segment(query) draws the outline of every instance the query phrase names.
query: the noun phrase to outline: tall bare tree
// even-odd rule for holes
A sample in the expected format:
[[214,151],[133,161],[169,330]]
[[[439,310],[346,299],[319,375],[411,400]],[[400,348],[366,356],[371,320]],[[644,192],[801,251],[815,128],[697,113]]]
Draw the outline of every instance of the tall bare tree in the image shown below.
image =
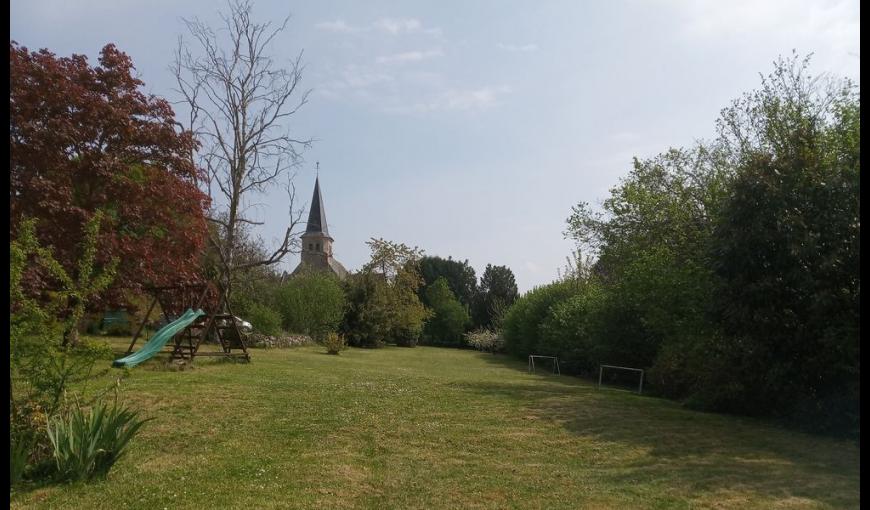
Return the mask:
[[[301,88],[303,66],[301,52],[283,67],[268,53],[276,37],[287,28],[289,16],[278,26],[270,22],[258,23],[252,20],[252,4],[248,1],[233,0],[228,6],[230,12],[221,14],[223,25],[217,31],[197,19],[184,21],[191,38],[190,43],[181,36],[172,68],[184,104],[189,108],[189,126],[202,146],[190,156],[205,170],[206,178],[202,185],[213,201],[208,219],[217,227],[210,230],[209,242],[217,253],[222,267],[222,283],[225,296],[229,299],[234,280],[241,271],[257,266],[269,266],[280,262],[286,254],[299,251],[297,227],[301,225],[302,209],[294,209],[295,195],[292,169],[300,164],[302,151],[311,146],[312,140],[293,137],[289,128],[289,120],[307,101],[310,91]],[[283,182],[284,176],[289,200],[287,227],[283,238],[274,249],[269,248],[263,257],[240,257],[240,232],[245,225],[263,225],[245,216],[255,197]]]

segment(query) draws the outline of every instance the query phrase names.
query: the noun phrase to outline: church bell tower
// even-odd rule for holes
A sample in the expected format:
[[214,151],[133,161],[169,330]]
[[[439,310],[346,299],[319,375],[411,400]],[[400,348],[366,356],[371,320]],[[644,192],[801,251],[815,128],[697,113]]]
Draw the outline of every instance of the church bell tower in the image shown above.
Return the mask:
[[348,272],[333,256],[333,245],[334,239],[330,236],[318,176],[316,180],[305,232],[301,237],[301,261],[292,274],[296,274],[306,267],[333,272],[340,278],[344,278]]

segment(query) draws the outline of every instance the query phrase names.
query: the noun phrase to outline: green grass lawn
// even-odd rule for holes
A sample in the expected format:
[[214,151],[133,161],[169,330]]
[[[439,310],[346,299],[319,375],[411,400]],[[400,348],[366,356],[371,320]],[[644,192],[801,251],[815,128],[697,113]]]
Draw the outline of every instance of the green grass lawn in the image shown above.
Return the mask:
[[152,418],[106,481],[85,485],[49,486],[13,493],[12,508],[142,509],[395,508],[858,508],[859,504],[859,449],[855,441],[837,441],[776,428],[751,420],[689,411],[672,402],[614,390],[598,390],[591,384],[568,376],[528,375],[524,362],[468,351],[424,347],[369,350],[351,349],[338,356],[326,355],[319,346],[292,349],[253,350],[251,365],[202,359],[191,370],[171,371],[152,361],[135,369],[123,383],[125,399]]

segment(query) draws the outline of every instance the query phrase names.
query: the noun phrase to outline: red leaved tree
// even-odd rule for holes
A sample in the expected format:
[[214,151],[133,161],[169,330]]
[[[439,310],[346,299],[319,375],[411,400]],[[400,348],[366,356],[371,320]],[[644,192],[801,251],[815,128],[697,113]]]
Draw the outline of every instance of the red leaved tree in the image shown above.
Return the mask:
[[[116,278],[106,298],[119,298],[121,289],[169,283],[197,277],[206,234],[205,212],[209,198],[196,186],[201,174],[189,158],[197,143],[190,132],[181,129],[167,100],[140,92],[143,82],[133,76],[135,69],[130,58],[110,43],[102,49],[97,67],[90,66],[85,56],[58,57],[46,50],[31,52],[14,41],[10,42],[10,168],[11,228],[14,233],[22,217],[36,217],[40,244],[52,247],[56,259],[74,275],[77,246],[82,239],[84,223],[100,209],[105,213],[98,246],[97,264],[104,264],[116,256],[120,262]],[[31,291],[51,289],[51,282],[40,280],[39,274],[30,274]]]

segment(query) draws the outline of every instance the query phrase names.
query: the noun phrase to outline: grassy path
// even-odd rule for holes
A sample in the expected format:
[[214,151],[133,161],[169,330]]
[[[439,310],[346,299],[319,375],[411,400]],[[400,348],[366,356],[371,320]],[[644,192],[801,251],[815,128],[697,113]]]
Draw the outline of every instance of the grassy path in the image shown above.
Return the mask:
[[158,419],[149,423],[107,481],[86,485],[50,486],[13,494],[12,508],[166,509],[372,508],[857,508],[859,504],[859,452],[857,444],[796,433],[738,418],[686,411],[672,402],[611,390],[597,391],[594,386],[574,378],[526,374],[524,363],[474,352],[423,347],[370,350],[350,349],[337,357],[324,354],[319,347],[254,352],[250,366],[204,360],[188,371],[168,371],[151,362],[134,370],[124,385],[127,400]]

